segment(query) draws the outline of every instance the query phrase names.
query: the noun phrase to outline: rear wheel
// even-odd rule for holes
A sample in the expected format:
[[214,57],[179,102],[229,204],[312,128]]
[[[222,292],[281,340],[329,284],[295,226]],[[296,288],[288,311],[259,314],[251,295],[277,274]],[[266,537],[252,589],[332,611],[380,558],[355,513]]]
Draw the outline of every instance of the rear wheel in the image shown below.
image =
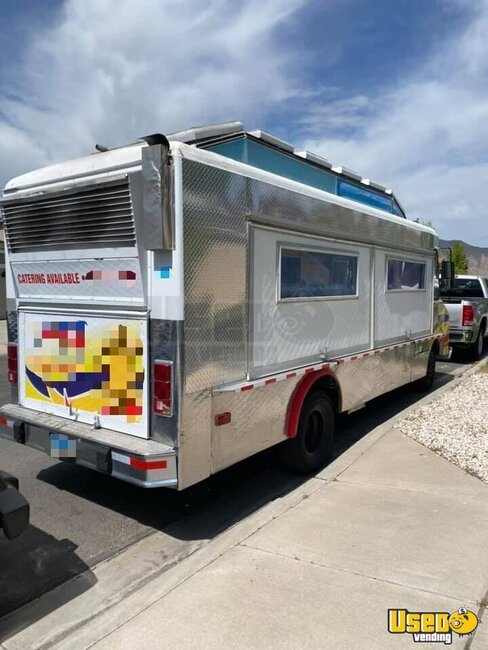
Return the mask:
[[477,338],[474,344],[470,347],[470,351],[472,359],[476,361],[480,359],[482,355],[483,351],[484,343],[484,326],[483,323],[480,327]]
[[286,466],[296,472],[306,474],[320,469],[330,457],[333,448],[334,432],[334,409],[330,400],[326,394],[316,391],[309,394],[303,404],[299,420],[297,433],[296,437],[281,444],[279,448],[281,459]]

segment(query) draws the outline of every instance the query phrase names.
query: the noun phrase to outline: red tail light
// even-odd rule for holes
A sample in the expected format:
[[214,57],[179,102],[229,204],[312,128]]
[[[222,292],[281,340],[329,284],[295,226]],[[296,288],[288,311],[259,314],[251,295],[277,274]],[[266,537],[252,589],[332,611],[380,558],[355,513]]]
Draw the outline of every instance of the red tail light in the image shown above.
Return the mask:
[[9,343],[7,347],[8,373],[8,382],[14,384],[18,384],[18,363],[17,344]]
[[463,326],[468,326],[473,324],[475,320],[474,308],[470,305],[463,305],[462,318],[462,322]]
[[153,412],[159,415],[170,417],[172,415],[173,407],[173,363],[169,361],[155,360],[153,367]]

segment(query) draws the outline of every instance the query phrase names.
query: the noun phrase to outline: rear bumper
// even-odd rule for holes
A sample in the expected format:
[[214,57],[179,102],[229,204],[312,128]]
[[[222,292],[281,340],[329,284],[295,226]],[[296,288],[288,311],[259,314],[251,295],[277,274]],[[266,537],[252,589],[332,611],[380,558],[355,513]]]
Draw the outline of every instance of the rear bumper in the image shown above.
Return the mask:
[[450,345],[470,345],[475,342],[476,338],[476,333],[475,329],[471,328],[455,329],[451,328],[449,334],[449,341]]
[[[43,413],[12,404],[8,404],[0,408],[0,436],[42,451],[57,459],[78,464],[145,488],[162,487],[177,487],[177,466],[175,449],[163,444],[106,429],[93,429],[90,425]],[[53,438],[58,442],[53,445]]]

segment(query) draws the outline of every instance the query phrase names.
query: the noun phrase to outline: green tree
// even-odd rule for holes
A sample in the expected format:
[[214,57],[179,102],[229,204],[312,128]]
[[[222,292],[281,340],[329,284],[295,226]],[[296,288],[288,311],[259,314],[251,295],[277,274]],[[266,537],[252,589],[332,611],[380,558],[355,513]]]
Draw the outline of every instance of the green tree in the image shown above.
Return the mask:
[[461,242],[457,241],[452,244],[452,261],[454,262],[455,270],[455,274],[463,274],[467,272],[468,268],[468,260]]

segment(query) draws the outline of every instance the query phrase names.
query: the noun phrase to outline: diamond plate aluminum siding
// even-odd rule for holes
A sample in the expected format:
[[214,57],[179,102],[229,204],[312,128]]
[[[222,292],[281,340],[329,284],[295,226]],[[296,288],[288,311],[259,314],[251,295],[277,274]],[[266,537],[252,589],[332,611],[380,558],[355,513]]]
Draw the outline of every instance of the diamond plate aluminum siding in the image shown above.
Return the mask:
[[188,393],[244,377],[246,369],[246,243],[247,239],[245,214],[248,204],[246,189],[248,185],[243,177],[191,161],[183,162],[183,193],[185,305],[185,319],[184,323],[186,368],[186,391]]
[[405,220],[391,221],[366,214],[359,209],[345,207],[320,199],[188,159],[183,159],[183,203],[185,275],[185,321],[186,393],[244,378],[247,372],[247,327],[248,322],[246,285],[247,269],[247,222],[249,218],[257,222],[343,240],[416,251],[432,251],[436,239],[432,234],[410,228]]

